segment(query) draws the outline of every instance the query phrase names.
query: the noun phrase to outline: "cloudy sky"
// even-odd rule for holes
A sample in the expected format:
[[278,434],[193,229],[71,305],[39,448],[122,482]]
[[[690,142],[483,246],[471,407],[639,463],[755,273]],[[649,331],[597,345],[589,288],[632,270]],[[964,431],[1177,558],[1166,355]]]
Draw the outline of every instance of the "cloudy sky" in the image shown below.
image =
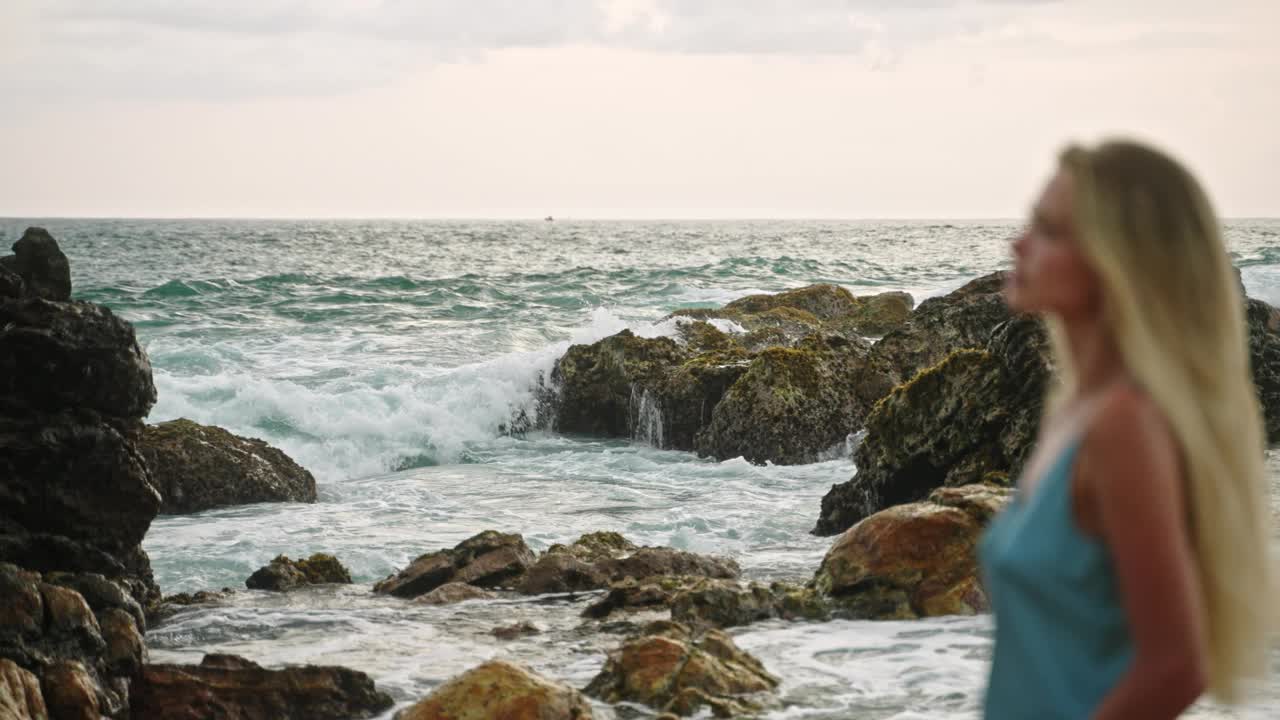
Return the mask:
[[477,217],[1006,217],[1021,216],[1063,143],[1119,133],[1154,141],[1178,154],[1201,175],[1225,216],[1280,216],[1280,0],[385,0],[0,0],[0,216]]

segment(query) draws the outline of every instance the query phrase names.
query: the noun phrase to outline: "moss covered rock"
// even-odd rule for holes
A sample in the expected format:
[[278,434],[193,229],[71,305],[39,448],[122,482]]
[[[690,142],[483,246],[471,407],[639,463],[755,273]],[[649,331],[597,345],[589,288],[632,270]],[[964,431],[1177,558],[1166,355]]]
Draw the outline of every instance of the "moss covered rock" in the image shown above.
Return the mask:
[[147,427],[139,445],[162,497],[161,514],[186,514],[213,508],[263,502],[316,502],[316,481],[311,473],[297,464],[283,452],[261,440],[241,437],[217,427],[202,425],[186,419],[179,419]]
[[247,589],[258,589],[276,591],[286,591],[307,585],[335,583],[340,584],[351,584],[352,580],[349,573],[335,556],[316,552],[307,559],[293,560],[284,555],[277,556],[266,566],[256,571],[245,582]]
[[796,464],[814,461],[860,427],[869,407],[892,386],[883,370],[869,360],[869,343],[836,335],[822,336],[812,336],[789,348],[772,348],[759,352],[713,410],[710,424],[696,437],[696,452],[721,460],[740,456],[754,463]]
[[589,720],[592,716],[589,702],[580,692],[564,684],[542,677],[522,666],[502,660],[490,660],[447,681],[418,703],[397,713],[396,720]]
[[716,629],[699,632],[675,622],[658,622],[647,627],[640,637],[631,639],[609,654],[603,669],[586,688],[586,693],[610,703],[627,701],[643,704],[662,711],[688,716],[707,706],[718,718],[760,712],[761,704],[780,683],[758,660],[736,646],[728,635]]
[[1280,442],[1280,310],[1260,300],[1248,299],[1246,308],[1252,375],[1263,414],[1268,441],[1272,443]]
[[986,346],[995,327],[1013,317],[1003,297],[1002,290],[1006,273],[998,272],[974,279],[951,293],[925,300],[909,316],[905,323],[889,332],[875,344],[874,354],[893,375],[894,384],[908,380],[921,370],[935,365],[957,350],[967,348],[982,348]]
[[985,350],[959,349],[934,367],[926,369],[882,399],[866,418],[866,435],[854,454],[857,473],[850,481],[834,486],[823,499],[815,534],[838,534],[871,514],[893,505],[921,500],[938,487],[985,482],[1006,483],[1019,472],[1034,441],[1049,379],[1047,337],[1037,321],[1018,317],[998,327]]

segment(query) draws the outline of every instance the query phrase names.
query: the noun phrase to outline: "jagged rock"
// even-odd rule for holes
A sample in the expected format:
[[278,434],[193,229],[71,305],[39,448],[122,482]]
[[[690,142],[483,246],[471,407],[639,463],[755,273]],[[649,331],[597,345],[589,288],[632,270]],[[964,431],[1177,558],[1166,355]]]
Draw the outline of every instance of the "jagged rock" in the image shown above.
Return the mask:
[[304,560],[293,560],[283,555],[277,556],[266,566],[254,572],[246,581],[246,588],[274,591],[287,591],[306,585],[335,583],[340,584],[351,584],[352,580],[348,571],[334,556],[317,552]]
[[35,675],[8,659],[0,658],[0,717],[9,720],[48,720],[48,712],[40,686],[39,680]]
[[201,425],[185,418],[146,427],[139,444],[162,498],[161,514],[187,514],[212,508],[263,502],[315,502],[317,498],[315,477],[285,454],[261,440],[241,437],[217,427]]
[[838,598],[844,607],[860,617],[900,619],[953,614],[972,614],[989,609],[977,564],[976,545],[985,523],[1008,496],[1008,490],[982,485],[943,489],[926,501],[894,506],[868,517],[844,533],[829,550],[813,581],[817,591]]
[[691,715],[708,705],[717,716],[722,717],[758,712],[761,708],[759,701],[776,688],[779,681],[765,670],[759,661],[736,646],[728,635],[714,629],[699,633],[677,623],[659,622],[650,625],[640,637],[629,640],[609,654],[605,666],[586,688],[585,693],[611,703],[634,702],[683,716]]
[[815,461],[821,453],[843,442],[861,424],[868,409],[893,386],[882,369],[869,360],[870,347],[865,341],[837,336],[815,336],[808,337],[792,348],[771,348],[760,352],[713,409],[710,424],[696,436],[697,454],[723,460],[740,456],[754,463],[796,464]]
[[647,578],[659,576],[688,576],[733,578],[741,574],[738,565],[731,559],[700,555],[672,548],[654,547],[637,547],[617,533],[592,533],[583,536],[569,546],[555,545],[548,549],[527,572],[517,589],[524,594],[536,594],[560,592],[579,592],[604,588],[626,578]]
[[21,277],[25,288],[23,294],[28,297],[59,301],[70,300],[71,282],[69,261],[54,239],[44,228],[28,227],[22,237],[11,247],[16,255],[0,257],[0,267]]
[[414,599],[414,603],[430,605],[438,605],[453,604],[469,600],[480,599],[494,599],[499,595],[465,583],[451,582],[440,586],[429,592]]
[[45,574],[44,579],[48,583],[72,589],[81,595],[95,614],[99,615],[108,610],[121,610],[132,618],[139,629],[146,631],[146,617],[143,609],[122,583],[111,580],[98,573],[83,573],[51,572]]
[[[247,720],[343,720],[375,717],[395,704],[391,697],[377,690],[372,679],[364,673],[341,667],[305,666],[271,671],[237,656],[206,655],[199,666],[160,664],[146,665],[132,692],[132,717],[141,720],[188,720],[193,717]],[[199,715],[191,714],[198,707]]]
[[893,376],[893,385],[910,380],[918,371],[935,365],[958,349],[985,347],[995,326],[1014,317],[1003,298],[1002,290],[1006,273],[997,272],[974,279],[947,295],[926,299],[909,316],[906,323],[890,332],[875,344],[873,354]]
[[1047,339],[1038,321],[1018,317],[998,327],[985,350],[960,350],[896,388],[876,405],[866,420],[866,435],[855,452],[856,475],[849,481],[835,486],[823,499],[820,517],[814,532],[822,536],[838,533],[871,514],[890,506],[924,499],[934,488],[984,482],[1005,484],[1019,472],[1034,442],[1050,375]]
[[589,605],[582,614],[585,618],[602,619],[619,610],[645,610],[669,608],[676,595],[682,590],[695,584],[704,578],[662,576],[636,579],[628,578],[612,583],[604,597]]
[[546,679],[519,665],[500,660],[490,660],[449,680],[421,701],[397,714],[395,720],[589,720],[592,716],[589,702],[576,690],[561,683]]
[[413,599],[449,582],[465,583],[484,588],[492,588],[516,584],[535,561],[535,556],[519,534],[504,534],[489,530],[467,539],[454,548],[423,555],[414,560],[408,567],[376,584],[374,588],[375,592]]

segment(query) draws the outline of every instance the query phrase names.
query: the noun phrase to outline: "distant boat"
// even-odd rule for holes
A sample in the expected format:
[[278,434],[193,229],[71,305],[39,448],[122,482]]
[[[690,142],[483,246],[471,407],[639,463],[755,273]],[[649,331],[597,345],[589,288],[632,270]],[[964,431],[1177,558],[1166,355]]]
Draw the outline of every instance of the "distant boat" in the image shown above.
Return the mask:
[[552,222],[554,221],[554,217],[549,215],[543,219],[547,222]]

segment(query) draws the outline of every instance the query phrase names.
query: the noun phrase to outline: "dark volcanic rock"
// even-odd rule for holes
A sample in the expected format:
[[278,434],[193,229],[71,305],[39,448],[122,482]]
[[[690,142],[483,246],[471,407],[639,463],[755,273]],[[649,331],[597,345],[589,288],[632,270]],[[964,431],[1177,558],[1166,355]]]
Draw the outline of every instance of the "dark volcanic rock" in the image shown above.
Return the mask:
[[18,666],[5,672],[25,699],[0,700],[0,704],[45,705],[52,718],[122,718],[129,714],[129,680],[144,662],[146,613],[153,610],[160,596],[141,542],[161,502],[135,443],[144,417],[157,399],[149,363],[130,326],[102,306],[69,300],[70,278],[66,259],[47,232],[31,228],[14,247],[17,255],[0,259],[0,598],[0,655]]
[[135,420],[146,416],[156,399],[150,363],[137,342],[132,327],[102,306],[77,301],[59,302],[26,299],[18,300],[0,298],[0,413],[26,418],[29,414],[88,409],[105,417]]
[[165,514],[186,514],[217,507],[263,502],[315,502],[317,496],[315,478],[281,451],[260,440],[240,437],[221,428],[201,425],[186,419],[178,419],[145,428],[139,445],[162,497],[161,512]]
[[866,436],[855,452],[856,475],[850,481],[835,486],[823,499],[820,517],[814,532],[820,535],[837,534],[877,511],[898,504],[923,500],[934,488],[984,482],[1007,484],[1009,477],[1016,477],[1035,439],[1049,376],[1047,339],[1037,320],[1014,319],[998,327],[986,350],[961,350],[899,387],[878,403],[867,419]]
[[70,300],[71,291],[70,265],[67,258],[51,235],[43,228],[29,227],[24,234],[12,247],[16,255],[0,257],[0,267],[21,277],[25,286],[23,294],[29,297],[60,301]]
[[392,698],[376,689],[373,680],[363,673],[340,667],[304,666],[271,671],[237,656],[207,655],[199,666],[161,664],[147,665],[133,687],[133,718],[140,720],[189,720],[193,718],[235,718],[239,720],[345,720],[374,717],[394,705]]

